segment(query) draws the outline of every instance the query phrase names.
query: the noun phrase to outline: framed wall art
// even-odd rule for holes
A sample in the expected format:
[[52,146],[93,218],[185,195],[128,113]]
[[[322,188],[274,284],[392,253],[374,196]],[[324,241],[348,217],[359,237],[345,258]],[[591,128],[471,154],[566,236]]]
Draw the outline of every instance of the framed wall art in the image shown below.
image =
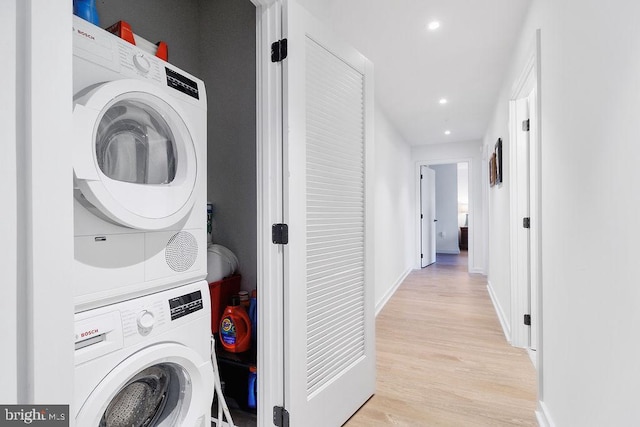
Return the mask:
[[496,184],[501,184],[503,181],[503,165],[502,158],[503,160],[502,151],[502,139],[499,137],[495,145],[496,167]]
[[489,162],[489,172],[490,186],[493,187],[496,183],[497,174],[496,155],[494,151],[491,156]]

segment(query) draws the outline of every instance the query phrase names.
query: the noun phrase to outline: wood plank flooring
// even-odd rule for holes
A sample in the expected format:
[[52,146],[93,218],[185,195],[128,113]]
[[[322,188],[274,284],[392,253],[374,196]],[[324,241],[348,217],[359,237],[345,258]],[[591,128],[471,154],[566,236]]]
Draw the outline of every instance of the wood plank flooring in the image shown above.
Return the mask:
[[466,253],[460,256],[439,256],[436,264],[411,273],[376,319],[377,349],[377,392],[345,425],[349,427],[373,426],[535,426],[536,388],[536,373],[526,351],[512,347],[506,342],[486,288],[485,276],[467,274]]

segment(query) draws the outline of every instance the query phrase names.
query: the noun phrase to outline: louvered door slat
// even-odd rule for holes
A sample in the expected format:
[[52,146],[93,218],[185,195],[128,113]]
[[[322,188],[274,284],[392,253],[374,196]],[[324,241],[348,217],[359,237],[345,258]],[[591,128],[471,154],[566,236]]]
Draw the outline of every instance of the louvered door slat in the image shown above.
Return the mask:
[[306,211],[307,330],[307,392],[310,396],[364,355],[364,277],[365,243],[364,156],[364,107],[363,76],[327,51],[311,39],[307,39],[306,46],[307,93],[306,98],[306,186],[307,184]]

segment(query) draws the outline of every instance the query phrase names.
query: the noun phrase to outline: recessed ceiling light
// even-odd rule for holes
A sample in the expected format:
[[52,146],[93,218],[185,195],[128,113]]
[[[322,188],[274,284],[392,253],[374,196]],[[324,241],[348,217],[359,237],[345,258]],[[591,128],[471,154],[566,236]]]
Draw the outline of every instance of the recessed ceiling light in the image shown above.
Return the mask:
[[428,24],[428,29],[432,31],[433,31],[437,30],[440,26],[440,22],[438,21],[433,21]]
[[445,130],[444,134],[446,135],[450,135],[451,133],[451,131],[449,130]]
[[448,103],[448,100],[446,98],[442,98],[438,101],[440,102],[438,103],[443,105]]

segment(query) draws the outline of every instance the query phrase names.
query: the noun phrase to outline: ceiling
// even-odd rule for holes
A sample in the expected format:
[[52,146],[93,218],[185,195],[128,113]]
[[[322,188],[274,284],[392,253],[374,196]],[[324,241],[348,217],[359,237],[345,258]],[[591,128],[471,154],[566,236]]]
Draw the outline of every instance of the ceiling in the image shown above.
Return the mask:
[[[325,22],[343,39],[355,47],[373,62],[376,98],[378,105],[410,145],[421,145],[482,139],[488,126],[509,61],[531,0],[299,0],[303,5]],[[440,28],[434,31],[427,30],[428,23],[435,20],[440,21]],[[448,99],[446,104],[438,103],[441,98]]]

